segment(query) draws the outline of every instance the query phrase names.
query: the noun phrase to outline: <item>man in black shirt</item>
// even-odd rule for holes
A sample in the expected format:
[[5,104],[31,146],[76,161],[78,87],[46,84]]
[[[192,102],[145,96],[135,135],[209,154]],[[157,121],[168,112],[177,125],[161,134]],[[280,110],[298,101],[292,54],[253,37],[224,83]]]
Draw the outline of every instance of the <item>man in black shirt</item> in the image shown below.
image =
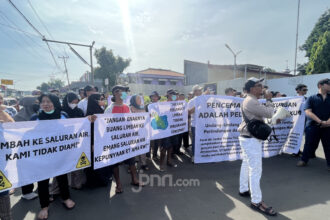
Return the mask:
[[313,153],[319,144],[321,139],[324,150],[325,155],[327,162],[328,169],[330,172],[330,93],[330,79],[329,78],[318,81],[318,88],[319,90],[318,94],[310,96],[307,100],[305,104],[305,111],[307,118],[305,132],[305,144],[301,160],[296,165],[300,167],[306,166]]

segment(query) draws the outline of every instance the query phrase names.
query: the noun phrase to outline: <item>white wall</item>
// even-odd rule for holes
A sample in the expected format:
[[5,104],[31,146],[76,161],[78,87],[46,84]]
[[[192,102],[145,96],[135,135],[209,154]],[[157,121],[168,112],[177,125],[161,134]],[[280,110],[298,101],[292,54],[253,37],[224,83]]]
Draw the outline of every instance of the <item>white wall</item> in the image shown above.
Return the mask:
[[275,79],[267,80],[264,84],[268,85],[270,90],[273,91],[278,91],[285,94],[289,96],[293,96],[296,95],[295,87],[299,84],[303,84],[307,85],[308,89],[307,97],[311,95],[316,94],[318,91],[317,86],[317,82],[322,79],[329,78],[330,78],[330,73],[326,73],[322,74],[317,74],[301,76],[286,78]]
[[[304,84],[308,86],[308,90],[307,97],[318,92],[317,86],[317,82],[322,79],[326,78],[330,78],[330,73],[325,73],[323,74],[318,74],[302,76],[291,77],[275,79],[270,79],[265,81],[265,85],[268,85],[271,91],[278,91],[287,95],[288,96],[295,96],[296,94],[295,88],[299,83]],[[187,95],[192,89],[193,85],[185,86],[152,85],[152,84],[148,85],[134,84],[129,84],[130,89],[132,93],[137,94],[141,93],[147,95],[148,95],[153,91],[158,91],[160,95],[165,95],[167,90],[170,88],[183,92]],[[224,95],[225,89],[230,87],[237,90],[237,91],[241,92],[245,82],[244,78],[238,78],[238,79],[213,82],[214,83],[217,83],[217,94]],[[201,87],[205,84],[200,84]],[[207,84],[213,83],[211,82],[208,82]]]

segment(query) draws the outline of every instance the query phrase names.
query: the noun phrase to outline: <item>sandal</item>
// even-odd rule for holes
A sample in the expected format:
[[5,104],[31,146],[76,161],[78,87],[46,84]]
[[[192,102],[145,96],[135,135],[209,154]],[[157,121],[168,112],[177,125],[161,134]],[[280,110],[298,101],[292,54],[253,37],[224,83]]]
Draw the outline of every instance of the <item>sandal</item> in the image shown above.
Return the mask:
[[75,206],[74,200],[73,202],[71,199],[66,199],[68,200],[62,201],[63,206],[67,209],[70,210],[74,208]]
[[48,206],[47,208],[43,208],[38,214],[37,219],[41,220],[45,220],[48,219]]
[[120,188],[116,187],[115,193],[118,194],[122,194],[124,191],[123,192],[122,188]]
[[132,182],[131,183],[132,186],[140,187],[144,187],[145,185],[139,182],[136,183]]
[[263,203],[264,202],[261,202],[257,204],[251,203],[251,208],[263,214],[265,214],[271,216],[276,216],[277,214],[273,209],[272,207],[268,207],[266,208]]
[[240,191],[239,194],[240,196],[245,197],[250,197],[250,191],[246,191],[241,193]]
[[177,168],[177,164],[169,163],[168,161],[167,166],[175,168],[176,166]]
[[141,168],[142,170],[146,171],[150,170],[149,169],[148,165],[142,165]]

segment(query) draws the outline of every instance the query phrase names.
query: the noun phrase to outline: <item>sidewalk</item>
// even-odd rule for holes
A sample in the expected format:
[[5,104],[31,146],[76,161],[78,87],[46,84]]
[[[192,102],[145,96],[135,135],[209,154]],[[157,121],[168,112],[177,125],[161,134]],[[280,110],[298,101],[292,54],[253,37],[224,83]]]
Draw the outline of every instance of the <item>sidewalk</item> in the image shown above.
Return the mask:
[[[74,210],[66,211],[58,199],[50,205],[49,219],[76,219],[83,220],[87,219],[152,220],[171,219],[175,220],[226,219],[252,219],[256,220],[263,219],[330,219],[330,172],[326,170],[326,163],[324,159],[323,149],[321,145],[317,151],[318,158],[312,159],[307,167],[299,168],[295,166],[298,159],[286,154],[263,160],[263,167],[262,188],[264,201],[275,208],[280,214],[276,217],[266,217],[254,211],[249,208],[249,199],[239,197],[238,192],[238,180],[241,161],[194,165],[190,163],[187,157],[182,156],[182,162],[178,161],[178,168],[169,168],[168,172],[160,173],[152,167],[146,174],[158,174],[162,177],[167,174],[171,174],[174,181],[178,179],[198,179],[201,186],[172,187],[167,184],[163,186],[147,186],[137,193],[132,190],[130,183],[130,177],[122,165],[121,174],[124,194],[115,195],[113,186],[109,193],[109,187],[83,191],[71,190],[72,197],[77,205]],[[12,208],[14,219],[34,219],[39,210],[39,200],[27,201],[20,199],[20,190],[16,190],[16,194],[11,196]]]

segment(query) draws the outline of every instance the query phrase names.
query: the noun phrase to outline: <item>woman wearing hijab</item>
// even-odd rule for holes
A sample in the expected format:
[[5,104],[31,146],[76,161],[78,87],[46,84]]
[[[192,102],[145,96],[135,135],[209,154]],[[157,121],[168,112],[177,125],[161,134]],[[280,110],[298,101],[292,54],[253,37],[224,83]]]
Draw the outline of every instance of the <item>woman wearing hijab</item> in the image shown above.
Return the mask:
[[[44,94],[39,97],[39,100],[41,109],[38,113],[32,116],[31,120],[44,120],[65,119],[68,117],[66,113],[61,111],[61,107],[60,103],[59,98],[52,94]],[[38,215],[38,219],[48,219],[49,199],[49,179],[38,181],[38,191],[39,199],[41,207],[41,210]],[[66,208],[71,209],[75,207],[75,203],[70,198],[67,175],[66,174],[55,177],[58,183],[60,189],[60,193],[63,203]]]
[[[142,103],[141,96],[135,95],[133,95],[130,100],[130,109],[131,113],[137,113],[146,112],[143,104]],[[141,169],[145,170],[145,171],[149,170],[149,168],[146,161],[146,154],[142,154],[144,155],[139,155],[139,159],[142,165],[141,164]]]
[[[62,104],[62,110],[67,113],[69,118],[83,118],[84,114],[82,110],[77,107],[79,102],[79,98],[78,97],[75,93],[71,92],[69,92],[64,98]],[[76,189],[81,189],[83,185],[86,181],[86,177],[83,170],[78,170],[68,174],[69,185],[73,188]]]
[[[102,186],[106,186],[109,184],[111,176],[112,176],[112,171],[110,166],[101,168],[96,170],[92,169],[94,165],[92,160],[92,166],[90,167],[85,169],[85,171],[87,179],[87,186],[92,187]],[[96,114],[104,114],[104,110],[105,102],[100,93],[96,93],[89,96],[88,101],[87,112],[87,116],[92,116]],[[94,123],[92,123],[91,126],[91,143],[92,147],[91,158],[94,158]]]
[[[36,113],[39,109],[39,102],[36,96],[30,96],[28,97],[24,97],[24,98],[20,100],[20,105],[24,107],[16,114],[14,118],[15,122],[28,121],[30,121],[32,115]],[[22,198],[27,200],[31,200],[36,198],[38,195],[37,193],[33,192],[34,186],[33,184],[31,184],[21,187],[22,191]]]
[[[10,220],[12,219],[11,208],[10,202],[9,191],[5,191],[0,193],[0,219],[6,219]],[[3,123],[10,122],[14,122],[14,121],[10,115],[6,112],[5,113],[5,108],[4,106],[0,106],[0,124]]]

